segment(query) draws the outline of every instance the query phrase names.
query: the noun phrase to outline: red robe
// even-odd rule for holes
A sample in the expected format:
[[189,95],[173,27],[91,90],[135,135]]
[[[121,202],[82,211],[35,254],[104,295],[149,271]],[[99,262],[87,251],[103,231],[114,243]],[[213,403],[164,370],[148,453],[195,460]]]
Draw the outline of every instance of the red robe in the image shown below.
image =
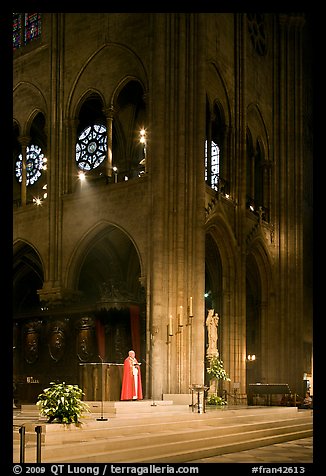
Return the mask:
[[[121,400],[133,400],[136,395],[138,400],[143,399],[142,388],[141,375],[140,366],[136,358],[132,358],[128,356],[124,361],[124,366],[122,383],[121,396]],[[135,393],[135,385],[133,371],[133,365],[137,365],[136,366],[138,370],[137,383],[138,381],[137,396]]]

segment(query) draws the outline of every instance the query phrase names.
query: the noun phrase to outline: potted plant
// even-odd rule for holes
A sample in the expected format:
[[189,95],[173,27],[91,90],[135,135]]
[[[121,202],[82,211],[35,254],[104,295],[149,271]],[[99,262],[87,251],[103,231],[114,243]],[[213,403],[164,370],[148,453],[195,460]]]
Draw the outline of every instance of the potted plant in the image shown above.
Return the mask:
[[231,380],[228,375],[224,368],[223,361],[219,359],[219,358],[215,356],[210,358],[209,359],[209,366],[206,370],[210,377],[210,382],[215,381],[215,393],[211,393],[208,398],[207,404],[212,405],[225,405],[227,404],[226,400],[218,395],[218,381],[221,380],[229,381]]
[[90,412],[89,407],[87,403],[82,401],[83,391],[76,385],[66,384],[65,382],[61,383],[50,382],[50,387],[43,390],[43,393],[39,394],[36,404],[39,407],[40,413],[48,418],[48,423],[56,421],[63,424],[72,423],[78,423],[80,418],[84,412]]

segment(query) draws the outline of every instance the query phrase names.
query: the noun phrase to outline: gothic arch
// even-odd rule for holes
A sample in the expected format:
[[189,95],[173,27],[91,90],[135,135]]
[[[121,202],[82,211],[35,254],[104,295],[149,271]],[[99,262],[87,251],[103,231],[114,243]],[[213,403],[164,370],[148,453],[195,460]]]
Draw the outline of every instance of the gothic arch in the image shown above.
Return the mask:
[[263,116],[258,105],[253,103],[250,103],[247,108],[247,126],[250,131],[252,142],[253,148],[259,143],[261,148],[264,153],[265,159],[266,161],[270,156],[270,144],[268,132]]
[[[220,291],[220,301],[221,305],[219,327],[219,348],[220,356],[224,362],[225,368],[230,377],[232,382],[241,382],[240,392],[244,393],[245,373],[244,357],[245,347],[243,340],[243,336],[245,332],[245,315],[242,296],[243,295],[242,270],[241,258],[236,241],[231,229],[224,220],[222,215],[215,215],[206,229],[206,235],[211,235],[212,241],[217,248],[220,261],[220,271],[221,275],[219,279]],[[231,392],[230,382],[222,384]],[[206,249],[206,260],[208,254]]]
[[102,102],[104,108],[105,103],[105,99],[101,91],[100,92],[97,88],[91,87],[90,88],[86,90],[76,103],[75,108],[73,115],[73,117],[77,118],[83,105],[90,99],[96,97],[98,97],[101,102]]
[[232,231],[226,222],[224,221],[222,216],[216,216],[210,221],[206,231],[206,235],[209,234],[211,235],[219,251],[223,273],[224,279],[233,280],[235,275],[237,271],[237,264],[238,266],[237,258],[234,251],[237,247],[235,239]]
[[[15,86],[13,94],[13,116],[15,121],[20,124],[20,135],[28,135],[32,123],[37,114],[41,112],[46,119],[47,115],[47,109],[46,100],[41,90],[33,84],[29,82],[21,82]],[[24,103],[24,108],[21,108],[21,103]]]
[[[138,57],[134,52],[120,44],[110,44],[102,47],[91,55],[79,72],[72,86],[68,99],[66,117],[75,117],[77,108],[80,98],[84,96],[86,91],[93,89],[94,85],[94,79],[93,70],[97,71],[96,81],[97,89],[105,99],[105,107],[113,105],[113,98],[125,82],[131,77],[138,78],[142,78],[143,84],[147,84],[147,75],[144,66]],[[110,71],[110,81],[107,81],[105,71]],[[98,73],[103,70],[103,75]],[[143,90],[148,90],[145,86]]]
[[270,256],[264,240],[264,236],[255,236],[248,246],[247,252],[247,256],[252,255],[256,263],[261,277],[262,289],[262,295],[266,298],[269,293],[274,294],[274,288],[272,270],[272,264]]
[[39,311],[39,300],[37,292],[42,286],[44,281],[44,263],[42,257],[34,245],[27,241],[20,239],[15,239],[13,246],[13,293],[14,313],[27,313],[30,311]]
[[273,353],[277,348],[277,337],[275,333],[276,318],[275,314],[274,283],[271,259],[262,236],[258,236],[253,239],[247,252],[246,265],[246,337],[247,354],[256,354],[256,362],[247,362],[247,383],[262,382],[268,383],[278,378],[271,374],[273,367],[272,363]]
[[223,116],[225,121],[225,125],[228,126],[231,122],[231,109],[226,84],[220,71],[216,64],[214,62],[210,62],[208,66],[208,74],[206,90],[207,97],[212,110],[214,104],[217,104],[220,110],[223,111]]
[[76,290],[78,287],[78,282],[79,274],[86,256],[89,254],[93,247],[103,239],[115,235],[114,240],[114,244],[116,244],[120,237],[125,246],[124,251],[130,253],[132,248],[135,250],[135,254],[139,262],[140,276],[142,276],[143,266],[139,250],[131,236],[124,230],[115,224],[107,222],[102,222],[96,224],[87,231],[84,235],[80,237],[79,241],[76,245],[70,259],[67,264],[66,279],[65,278],[67,288]]

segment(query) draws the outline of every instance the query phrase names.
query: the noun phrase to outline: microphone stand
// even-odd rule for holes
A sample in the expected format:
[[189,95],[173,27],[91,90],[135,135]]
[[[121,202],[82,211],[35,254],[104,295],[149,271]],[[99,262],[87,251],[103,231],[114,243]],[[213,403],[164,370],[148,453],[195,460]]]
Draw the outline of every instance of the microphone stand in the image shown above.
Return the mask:
[[101,417],[96,419],[98,420],[96,421],[107,421],[108,419],[103,417],[103,410],[104,392],[103,382],[104,378],[104,373],[103,360],[101,356],[98,357],[101,359],[101,395]]
[[[151,406],[157,406],[157,405],[154,400],[153,393],[153,371],[152,373],[152,402]],[[145,359],[140,359],[147,364],[145,365],[147,365],[151,368],[152,372],[153,370],[152,366],[148,363],[147,362]]]

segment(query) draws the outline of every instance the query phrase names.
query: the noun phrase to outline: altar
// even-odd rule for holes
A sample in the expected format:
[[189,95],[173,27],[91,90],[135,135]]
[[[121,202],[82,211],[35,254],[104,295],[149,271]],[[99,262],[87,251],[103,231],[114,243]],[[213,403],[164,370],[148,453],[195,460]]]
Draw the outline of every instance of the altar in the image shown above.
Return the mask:
[[103,399],[103,401],[119,401],[120,399],[123,371],[123,364],[111,363],[104,362],[102,363],[79,363],[79,385],[84,393],[83,399],[86,401],[99,401]]

